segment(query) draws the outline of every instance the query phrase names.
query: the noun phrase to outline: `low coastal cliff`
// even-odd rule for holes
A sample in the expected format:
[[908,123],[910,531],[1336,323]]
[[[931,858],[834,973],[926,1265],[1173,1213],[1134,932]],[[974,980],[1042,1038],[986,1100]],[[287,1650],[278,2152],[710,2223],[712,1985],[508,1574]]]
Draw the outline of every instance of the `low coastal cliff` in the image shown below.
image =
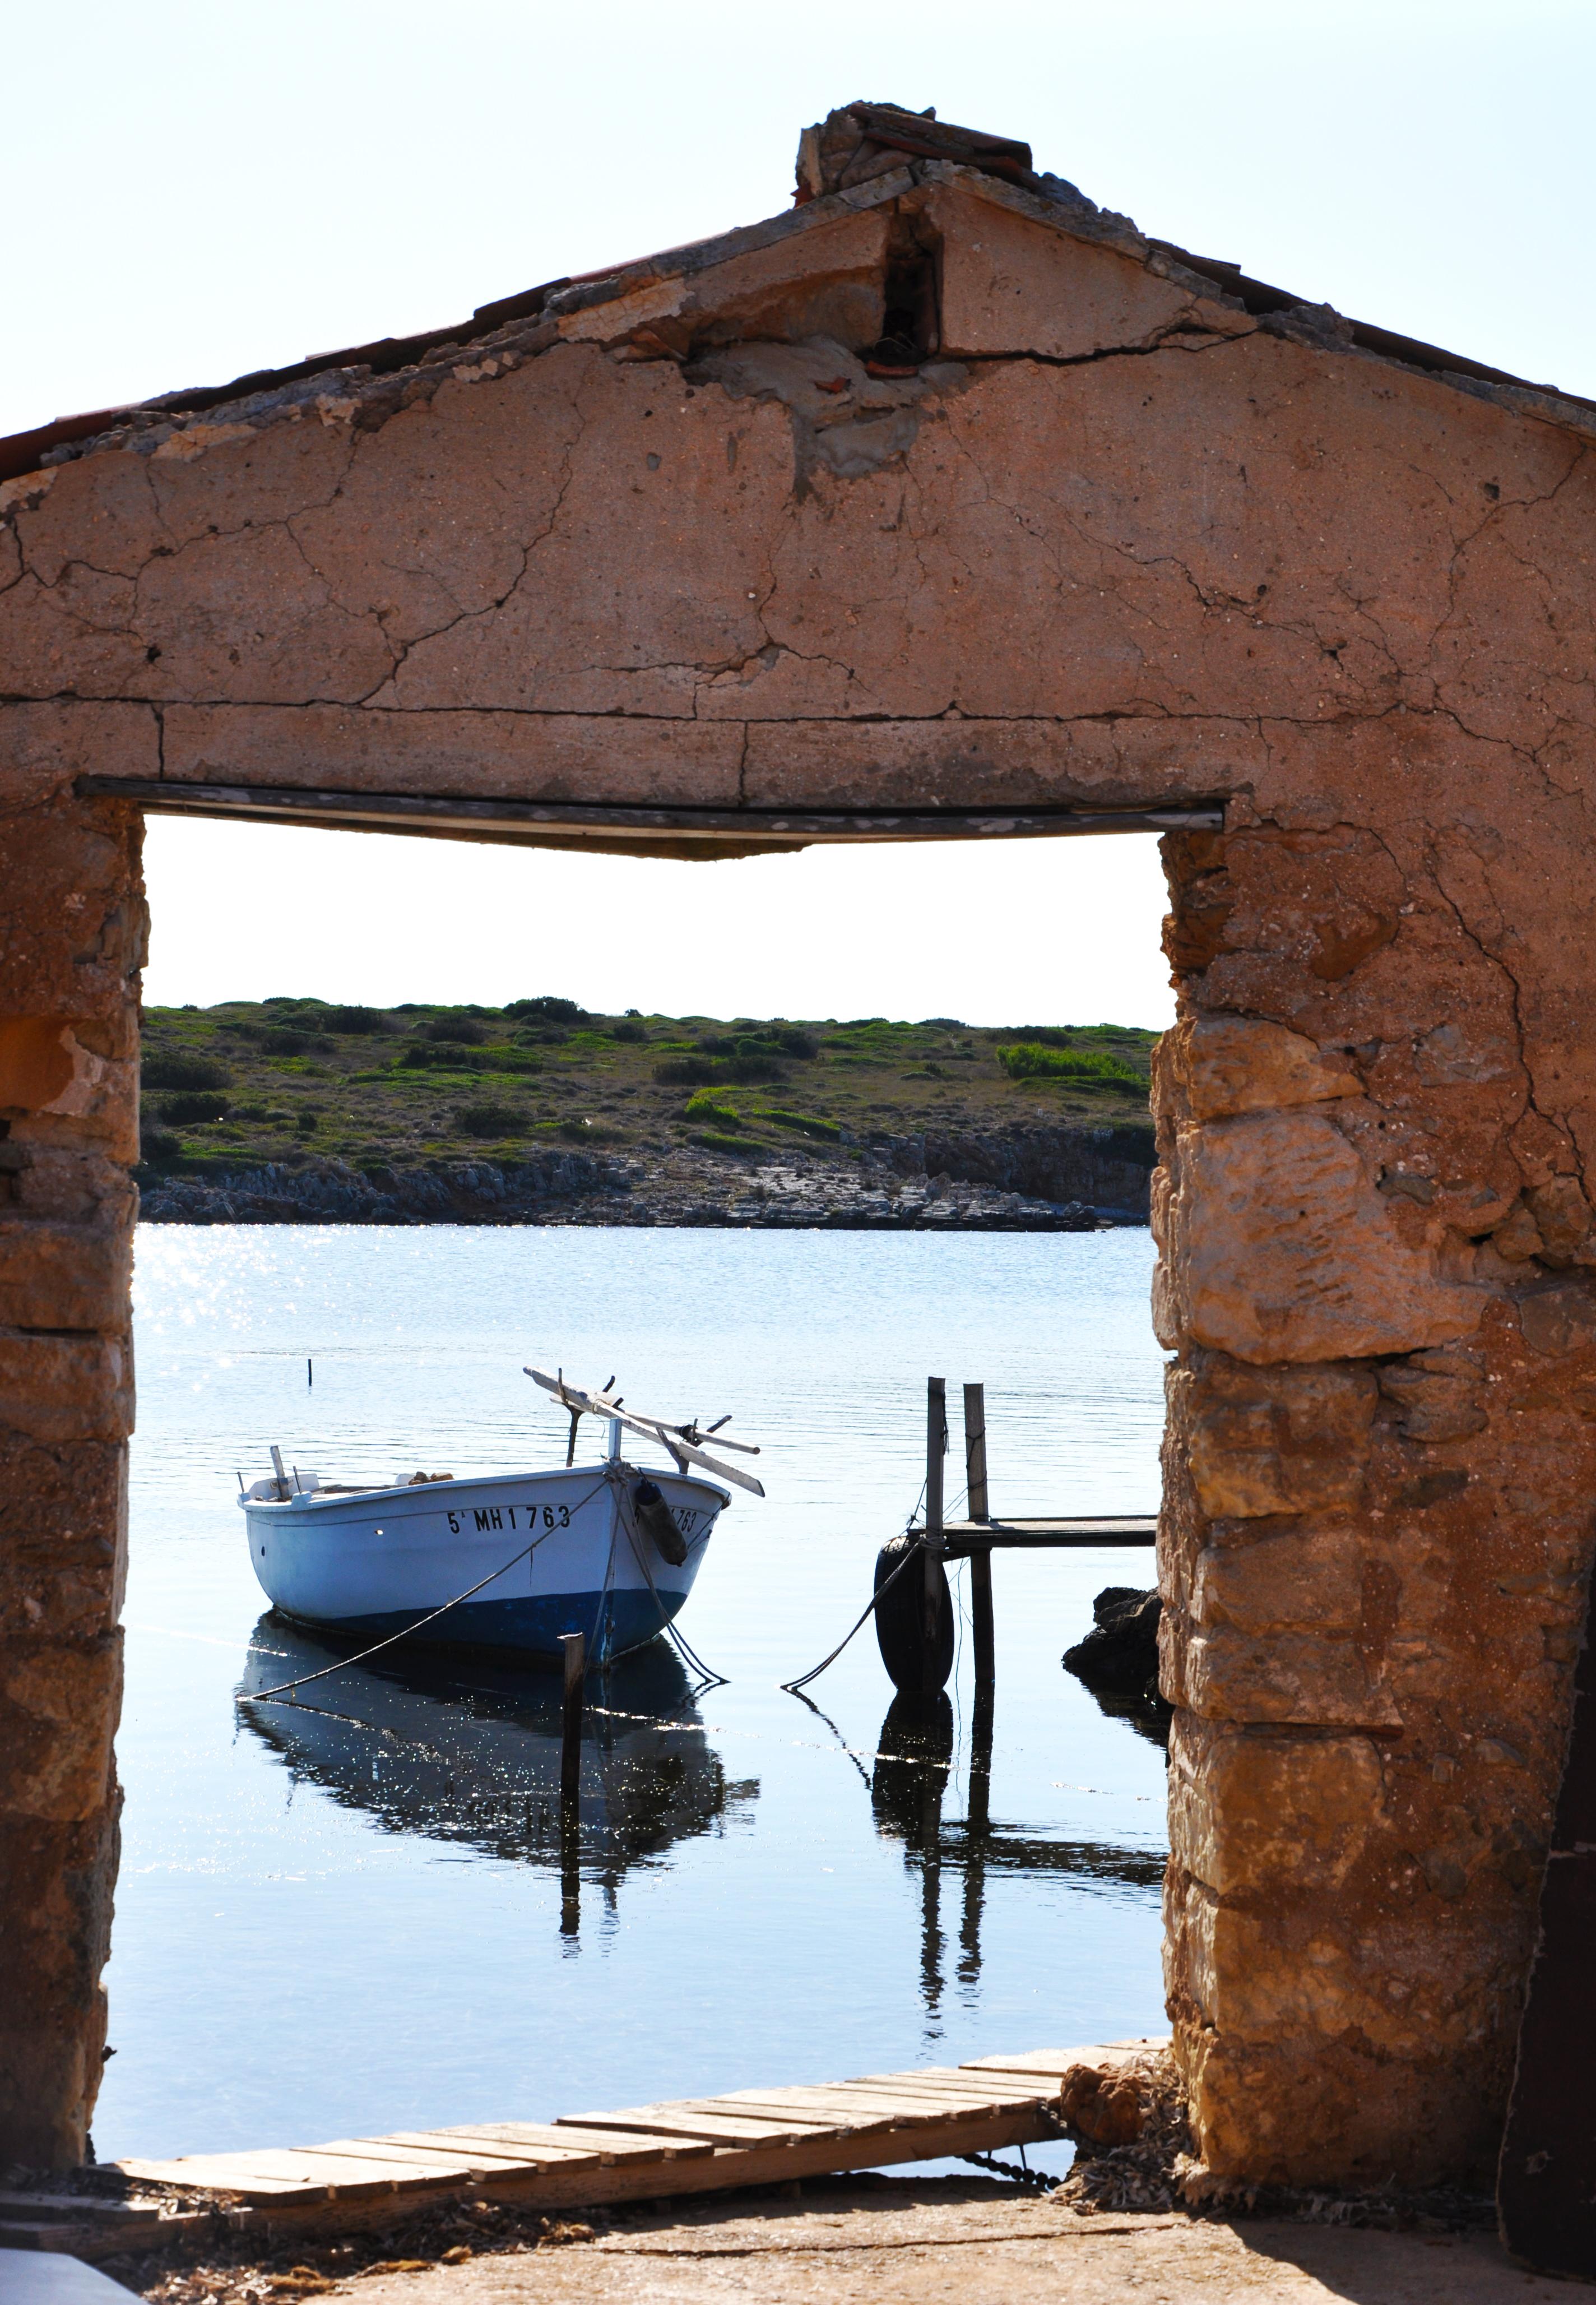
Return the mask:
[[309,1156],[208,1175],[149,1177],[143,1187],[143,1221],[167,1223],[566,1224],[802,1227],[875,1229],[1081,1230],[1147,1221],[1152,1137],[1143,1123],[880,1135],[832,1151],[787,1150],[734,1156],[680,1147],[652,1158],[552,1149],[521,1161],[478,1159],[416,1164],[350,1163]]

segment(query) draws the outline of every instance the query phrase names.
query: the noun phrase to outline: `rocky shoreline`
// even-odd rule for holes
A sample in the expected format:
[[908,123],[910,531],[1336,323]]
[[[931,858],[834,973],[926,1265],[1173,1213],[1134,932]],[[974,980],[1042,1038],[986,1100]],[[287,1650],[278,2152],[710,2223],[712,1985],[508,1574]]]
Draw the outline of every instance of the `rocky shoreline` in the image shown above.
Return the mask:
[[1038,1130],[967,1138],[883,1137],[845,1154],[794,1149],[746,1159],[675,1146],[653,1157],[584,1151],[552,1151],[522,1161],[469,1160],[415,1165],[349,1164],[311,1156],[208,1174],[143,1172],[140,1218],[153,1223],[608,1225],[896,1230],[1082,1231],[1147,1223],[1147,1171],[1106,1128],[1099,1147],[1075,1132]]

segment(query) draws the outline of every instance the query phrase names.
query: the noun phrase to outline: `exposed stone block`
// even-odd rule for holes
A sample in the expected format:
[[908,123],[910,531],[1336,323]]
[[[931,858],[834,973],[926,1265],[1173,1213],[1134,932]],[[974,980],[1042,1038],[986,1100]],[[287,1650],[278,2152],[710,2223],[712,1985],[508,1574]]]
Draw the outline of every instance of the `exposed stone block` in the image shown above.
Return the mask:
[[106,2023],[106,1998],[98,1978],[108,1955],[112,1891],[117,1858],[119,1798],[112,1782],[98,1812],[80,1824],[0,1816],[0,1877],[6,1898],[6,1992],[0,2008],[0,2154],[28,2167],[65,2169],[80,2165],[101,2078]]
[[1436,1442],[1466,1438],[1485,1430],[1489,1423],[1483,1363],[1478,1356],[1447,1348],[1424,1351],[1380,1369],[1380,1391],[1402,1410],[1401,1431],[1413,1442]]
[[[90,1118],[58,1119],[48,1115],[13,1121],[0,1158],[0,1204],[13,1219],[38,1220],[105,1235],[131,1234],[137,1211],[138,1193],[123,1163]],[[137,1126],[136,1105],[130,1105],[132,1124]],[[136,1062],[129,1060],[127,1070],[136,1071]]]
[[1519,1320],[1524,1340],[1533,1352],[1549,1358],[1586,1353],[1596,1348],[1596,1283],[1571,1275],[1566,1279],[1529,1290],[1519,1300]]
[[1235,319],[1215,301],[1211,308],[1184,287],[1150,273],[1114,250],[1037,233],[1034,224],[972,190],[938,187],[925,204],[924,219],[941,242],[941,350],[951,356],[1034,353],[1051,359],[1078,359],[1109,348],[1149,346],[1182,322],[1229,333]]
[[1242,1522],[1235,1533],[1242,1541],[1206,1546],[1196,1561],[1191,1615],[1198,1627],[1226,1625],[1250,1635],[1312,1629],[1322,1635],[1351,1637],[1362,1623],[1369,1543],[1361,1528],[1347,1522],[1318,1518],[1253,1535],[1252,1524]]
[[1338,1889],[1360,1861],[1384,1806],[1380,1756],[1366,1738],[1343,1737],[1305,1739],[1199,1723],[1179,1716],[1172,1731],[1170,1748],[1170,1823],[1172,1856],[1177,1866],[1221,1898],[1244,1894],[1268,1900]]
[[1259,1369],[1211,1354],[1199,1354],[1168,1380],[1172,1428],[1188,1456],[1201,1510],[1213,1518],[1245,1518],[1280,1513],[1316,1512],[1356,1504],[1363,1492],[1370,1433],[1377,1398],[1376,1380],[1366,1371],[1337,1367]]
[[132,1273],[132,1230],[125,1223],[102,1229],[31,1220],[0,1219],[0,1324],[11,1329],[120,1330],[126,1323]]
[[84,1644],[54,1641],[9,1630],[0,1646],[0,1715],[8,1762],[4,1804],[6,1814],[70,1824],[94,1816],[104,1805],[111,1775],[112,1742],[120,1710],[122,1682],[121,1633],[109,1631]]
[[131,1344],[115,1337],[53,1335],[13,1329],[0,1331],[0,1435],[9,1431],[45,1442],[125,1439],[132,1425],[132,1377]]
[[1304,1035],[1268,1022],[1226,1016],[1201,1016],[1184,1020],[1159,1042],[1160,1061],[1154,1074],[1154,1115],[1200,1123],[1252,1112],[1303,1106],[1363,1094],[1363,1084],[1350,1059],[1340,1050],[1324,1051]]
[[1580,1181],[1573,1176],[1558,1176],[1527,1192],[1524,1198],[1541,1239],[1540,1257],[1551,1267],[1596,1263],[1596,1246],[1592,1246],[1592,1212]]
[[79,1642],[112,1628],[120,1613],[125,1569],[126,1459],[121,1444],[111,1441],[41,1443],[13,1433],[0,1433],[0,1634],[47,1628],[52,1637]]
[[1451,2048],[1396,2062],[1363,2054],[1355,2041],[1288,2035],[1278,2042],[1246,2041],[1189,2021],[1176,2026],[1176,2050],[1203,2112],[1202,2148],[1205,2165],[1219,2178],[1374,2189],[1396,2180],[1416,2185],[1464,2177],[1488,2182],[1494,2165],[1496,2133],[1489,2105],[1456,2089]]
[[1464,1338],[1475,1330],[1484,1308],[1481,1292],[1440,1278],[1434,1258],[1407,1246],[1351,1144],[1330,1120],[1309,1112],[1252,1115],[1183,1132],[1168,1216],[1170,1287],[1182,1329],[1198,1343],[1256,1363],[1309,1362],[1400,1353]]
[[1193,1630],[1168,1611],[1160,1624],[1160,1690],[1168,1700],[1205,1721],[1394,1729],[1403,1718],[1395,1697],[1363,1646],[1354,1640],[1286,1630],[1255,1636],[1222,1624]]

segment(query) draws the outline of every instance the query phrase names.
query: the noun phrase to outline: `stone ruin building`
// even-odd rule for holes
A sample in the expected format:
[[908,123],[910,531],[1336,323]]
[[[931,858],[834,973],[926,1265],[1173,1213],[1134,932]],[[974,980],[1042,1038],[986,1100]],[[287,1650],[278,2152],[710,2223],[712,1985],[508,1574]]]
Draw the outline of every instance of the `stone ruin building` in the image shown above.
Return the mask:
[[99,2077],[118,1808],[114,1765],[125,1511],[144,813],[156,811],[718,858],[812,841],[1162,828],[1180,1019],[1158,1059],[1157,1329],[1171,1359],[1160,1562],[1172,1736],[1168,2002],[1202,2156],[1214,2173],[1337,2184],[1488,2170],[1499,2139],[1583,1630],[1596,1482],[1596,1232],[1585,1176],[1596,1145],[1592,898],[1593,406],[1367,326],[1155,239],[1033,166],[1026,146],[859,104],[804,135],[795,206],[766,224],[490,304],[462,325],[64,422],[0,446],[1,899],[0,1421],[4,1427],[4,2156],[47,2166],[81,2157]]

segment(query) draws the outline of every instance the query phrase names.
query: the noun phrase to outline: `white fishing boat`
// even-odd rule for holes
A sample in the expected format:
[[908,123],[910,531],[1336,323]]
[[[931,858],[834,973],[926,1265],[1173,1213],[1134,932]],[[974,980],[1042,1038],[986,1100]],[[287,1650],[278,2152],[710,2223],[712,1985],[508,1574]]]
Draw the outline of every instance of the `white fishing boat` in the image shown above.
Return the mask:
[[[253,1571],[275,1609],[293,1620],[373,1640],[404,1632],[438,1643],[480,1645],[558,1659],[562,1635],[582,1633],[589,1661],[598,1663],[641,1646],[674,1620],[692,1591],[720,1514],[732,1501],[726,1482],[762,1497],[764,1489],[751,1474],[709,1453],[701,1444],[725,1425],[674,1425],[629,1410],[609,1388],[590,1392],[537,1368],[525,1372],[557,1399],[572,1419],[565,1466],[463,1478],[420,1473],[377,1486],[328,1481],[271,1451],[274,1471],[241,1494]],[[608,1447],[599,1461],[574,1462],[579,1425],[589,1416],[608,1426]],[[620,1454],[624,1432],[652,1443],[671,1459],[671,1469],[643,1470]],[[757,1455],[751,1445],[721,1437],[717,1447]]]

